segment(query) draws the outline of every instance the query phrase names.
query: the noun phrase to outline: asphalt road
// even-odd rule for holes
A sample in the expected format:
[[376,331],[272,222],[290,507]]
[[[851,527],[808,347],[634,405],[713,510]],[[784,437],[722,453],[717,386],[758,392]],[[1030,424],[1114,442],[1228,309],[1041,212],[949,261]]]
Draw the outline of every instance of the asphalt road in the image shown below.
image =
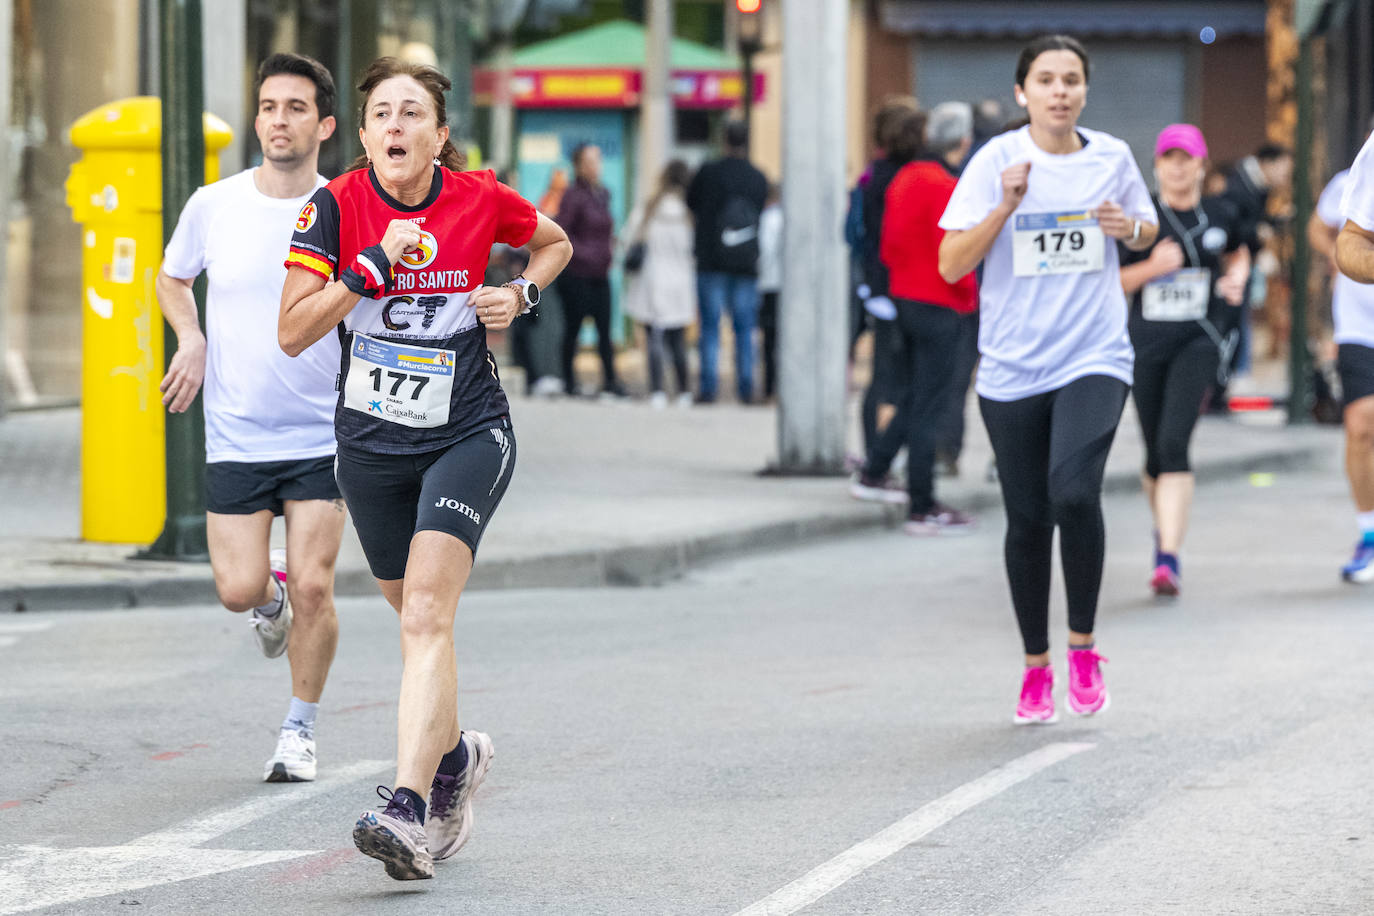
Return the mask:
[[[971,537],[920,541],[887,531],[722,563],[661,588],[472,593],[459,610],[463,724],[492,734],[497,760],[478,798],[473,841],[430,882],[396,883],[350,846],[351,822],[390,777],[399,664],[395,619],[379,599],[343,602],[341,647],[318,726],[321,781],[312,786],[257,783],[289,695],[286,665],[258,655],[243,619],[210,607],[0,616],[0,736],[7,760],[0,790],[0,912],[107,913],[739,913],[1258,913],[1367,913],[1374,907],[1374,796],[1371,792],[1374,594],[1337,581],[1354,529],[1336,465],[1318,472],[1203,486],[1184,563],[1185,598],[1161,605],[1146,596],[1151,531],[1141,498],[1121,496],[1108,501],[1110,553],[1098,634],[1114,705],[1102,717],[1035,729],[1011,726],[1021,662],[1000,561],[1001,518],[988,517]],[[1062,670],[1062,600],[1055,603],[1055,655]]]

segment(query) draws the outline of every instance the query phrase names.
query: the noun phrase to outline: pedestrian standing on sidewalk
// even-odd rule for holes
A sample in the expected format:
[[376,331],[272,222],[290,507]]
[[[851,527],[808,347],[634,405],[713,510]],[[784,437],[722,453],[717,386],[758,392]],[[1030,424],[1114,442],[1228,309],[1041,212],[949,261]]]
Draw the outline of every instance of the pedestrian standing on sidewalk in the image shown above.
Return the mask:
[[1095,645],[1094,627],[1105,556],[1105,533],[1100,497],[1106,461],[1132,378],[1132,357],[1116,246],[1106,239],[1123,239],[1130,250],[1145,250],[1156,238],[1155,211],[1130,149],[1122,140],[1077,124],[1088,94],[1089,59],[1081,44],[1070,36],[1054,35],[1033,39],[1017,60],[1015,100],[1029,113],[1028,126],[993,138],[967,165],[941,221],[940,274],[952,284],[985,261],[981,293],[980,362],[976,387],[997,464],[1007,517],[1005,562],[1025,653],[1023,684],[1015,716],[1018,724],[1056,721],[1048,626],[1054,532],[1059,529],[1069,620],[1069,710],[1082,716],[1106,709],[1108,698]]
[[767,200],[760,218],[759,305],[759,326],[761,333],[761,352],[764,365],[763,399],[770,402],[776,394],[777,372],[777,345],[779,297],[782,286],[783,238],[784,223],[779,185],[770,183]]
[[1156,139],[1154,167],[1159,193],[1155,203],[1160,231],[1154,246],[1137,252],[1120,245],[1122,285],[1131,302],[1129,332],[1135,352],[1133,395],[1145,445],[1142,483],[1154,520],[1155,550],[1150,587],[1156,596],[1178,596],[1181,586],[1179,554],[1187,527],[1195,482],[1189,462],[1189,441],[1209,391],[1218,387],[1239,335],[1240,312],[1250,271],[1249,252],[1240,213],[1224,198],[1202,196],[1208,153],[1202,131],[1190,124],[1170,124]]
[[[881,154],[871,163],[867,180],[862,182],[863,258],[864,282],[860,294],[873,328],[871,374],[861,405],[861,420],[864,438],[865,459],[895,415],[906,383],[898,370],[904,359],[901,349],[903,338],[897,331],[895,307],[890,297],[888,268],[881,255],[881,235],[888,187],[899,170],[918,155],[923,144],[926,115],[910,97],[896,97],[886,101],[875,116],[874,137]],[[884,481],[880,493],[865,487],[852,491],[856,497],[897,504],[905,503],[907,495],[904,488]]]
[[562,196],[559,206],[557,221],[573,245],[573,258],[557,283],[564,316],[564,335],[562,345],[562,368],[566,393],[571,396],[578,393],[574,364],[582,325],[589,316],[593,321],[597,336],[597,347],[602,369],[602,396],[623,398],[627,395],[616,374],[611,326],[612,299],[609,278],[613,249],[614,221],[610,208],[610,191],[601,183],[602,161],[600,149],[593,144],[581,144],[572,153],[575,180]]
[[758,308],[757,284],[759,219],[767,196],[767,179],[748,161],[749,135],[746,124],[734,120],[725,126],[725,156],[701,166],[689,186],[686,203],[694,215],[699,314],[699,403],[712,404],[717,398],[721,315],[729,314],[735,338],[735,375],[739,402],[750,403],[753,390],[753,340]]
[[[385,810],[364,812],[352,832],[359,850],[383,862],[390,877],[401,880],[433,877],[433,861],[455,854],[471,833],[471,797],[493,761],[489,736],[459,729],[454,631],[457,605],[469,578],[478,544],[509,483],[517,455],[507,399],[486,340],[486,330],[500,330],[538,303],[539,288],[553,280],[572,254],[563,230],[487,171],[467,171],[449,136],[444,95],[452,83],[434,68],[383,57],[369,64],[358,87],[363,98],[360,137],[365,154],[345,173],[315,193],[302,212],[289,252],[278,323],[279,345],[292,356],[336,332],[344,340],[335,421],[338,478],[373,575],[400,619],[402,671],[398,717],[397,775]],[[530,249],[525,275],[497,288],[481,284],[495,242]]]
[[1361,535],[1350,561],[1341,569],[1343,580],[1354,583],[1374,582],[1374,285],[1374,243],[1374,137],[1372,133],[1350,169],[1336,174],[1321,195],[1314,216],[1328,227],[1329,236],[1315,239],[1314,247],[1332,259],[1337,275],[1333,291],[1333,309],[1338,371],[1341,379],[1345,433],[1345,465]]
[[[280,352],[272,329],[286,271],[277,266],[303,205],[325,180],[317,171],[320,144],[334,132],[335,85],[327,69],[310,57],[282,53],[267,58],[258,68],[255,129],[263,155],[262,164],[196,190],[182,210],[155,282],[159,303],[178,343],[162,384],[163,402],[173,414],[188,410],[203,382],[206,443],[206,533],[217,594],[227,610],[247,612],[262,651],[268,658],[288,654],[293,696],[263,777],[268,782],[309,781],[316,777],[315,717],[339,637],[333,594],[335,565],[346,513],[334,476],[333,385],[341,349],[336,338],[323,339],[293,361]],[[203,270],[208,274],[204,335],[191,285]],[[285,515],[286,550],[270,551],[271,526],[276,515]]]
[[689,407],[692,401],[686,345],[686,329],[697,316],[697,292],[693,252],[694,232],[692,218],[684,200],[691,172],[685,162],[674,159],[664,168],[654,194],[630,217],[628,237],[632,240],[630,250],[641,263],[632,267],[630,253],[626,258],[625,311],[643,326],[647,349],[651,405],[656,408],[666,407],[668,399],[664,387],[664,359],[670,357],[676,378],[678,406]]
[[963,159],[972,139],[972,111],[964,102],[936,106],[926,122],[925,153],[899,170],[887,187],[879,250],[888,274],[888,288],[895,307],[895,331],[900,340],[895,374],[903,383],[896,396],[897,412],[876,440],[851,491],[862,499],[865,489],[880,493],[894,458],[904,443],[907,449],[909,515],[903,530],[912,535],[967,533],[974,524],[969,516],[936,501],[934,493],[934,461],[938,425],[946,412],[954,379],[961,316],[976,311],[978,291],[972,271],[948,283],[940,274],[937,254],[944,232],[938,225],[957,183],[954,170]]

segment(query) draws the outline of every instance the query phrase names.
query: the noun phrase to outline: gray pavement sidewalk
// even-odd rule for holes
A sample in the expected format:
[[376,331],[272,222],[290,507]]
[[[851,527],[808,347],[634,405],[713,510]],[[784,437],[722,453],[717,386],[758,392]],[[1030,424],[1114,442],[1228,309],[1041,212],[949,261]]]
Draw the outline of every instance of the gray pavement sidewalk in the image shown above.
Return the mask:
[[[776,455],[776,409],[722,405],[705,408],[654,410],[643,401],[609,403],[515,398],[512,408],[520,455],[513,483],[485,537],[471,584],[475,588],[588,586],[661,582],[707,560],[885,524],[900,538],[900,511],[851,500],[844,478],[796,478],[759,475]],[[134,546],[86,543],[80,540],[79,409],[11,413],[0,427],[0,611],[126,606],[211,601],[214,596],[209,564],[133,560]],[[1276,421],[1204,418],[1195,437],[1194,460],[1200,479],[1301,467],[1340,448],[1340,432],[1330,428],[1280,426]],[[941,501],[987,516],[1000,511],[997,487],[984,478],[991,452],[972,400],[961,478],[937,481]],[[1128,409],[1108,465],[1108,488],[1137,488],[1141,450],[1137,423]],[[351,525],[339,559],[337,587],[342,596],[377,593]]]

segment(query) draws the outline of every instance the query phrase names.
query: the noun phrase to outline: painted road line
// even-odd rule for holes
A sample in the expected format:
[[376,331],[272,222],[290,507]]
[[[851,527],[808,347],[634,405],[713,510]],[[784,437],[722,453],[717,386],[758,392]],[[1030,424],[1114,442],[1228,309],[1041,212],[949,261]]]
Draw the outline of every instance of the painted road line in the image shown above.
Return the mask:
[[50,629],[55,625],[52,621],[10,621],[0,620],[0,634],[21,634],[41,632]]
[[127,846],[198,846],[262,817],[280,812],[283,807],[300,803],[331,791],[337,787],[394,767],[394,761],[369,760],[328,771],[328,775],[314,782],[293,784],[284,792],[280,786],[266,787],[259,796],[237,806],[134,839]]
[[918,809],[877,834],[855,845],[765,898],[737,912],[734,916],[787,916],[809,905],[871,867],[898,852],[961,814],[1053,765],[1097,746],[1090,743],[1054,743],[1012,761]]
[[118,847],[53,848],[38,846],[0,846],[0,916],[46,908],[318,854],[322,850],[248,850],[197,848],[198,844],[206,843],[262,817],[392,768],[393,761],[363,761],[334,770],[318,782],[267,788],[262,795],[240,805],[160,831],[155,832]]

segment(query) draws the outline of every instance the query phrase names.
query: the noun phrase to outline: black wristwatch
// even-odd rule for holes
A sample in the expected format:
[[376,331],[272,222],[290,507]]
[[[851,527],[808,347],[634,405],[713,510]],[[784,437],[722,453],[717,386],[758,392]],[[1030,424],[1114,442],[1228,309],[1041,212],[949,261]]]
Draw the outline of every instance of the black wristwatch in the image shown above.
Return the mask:
[[533,310],[540,302],[540,289],[538,285],[522,276],[518,276],[504,285],[515,290],[519,293],[524,304],[520,314],[526,314]]

